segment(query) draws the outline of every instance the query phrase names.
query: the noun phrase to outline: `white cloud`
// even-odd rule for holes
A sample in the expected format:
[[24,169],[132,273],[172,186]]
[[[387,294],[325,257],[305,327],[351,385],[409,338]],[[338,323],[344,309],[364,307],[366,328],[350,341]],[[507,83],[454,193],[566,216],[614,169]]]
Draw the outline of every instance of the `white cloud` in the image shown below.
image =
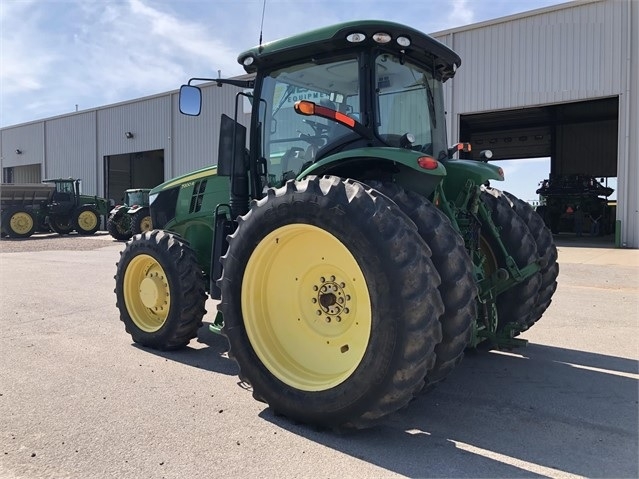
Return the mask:
[[448,16],[448,22],[453,26],[461,26],[473,23],[475,22],[475,17],[474,12],[470,6],[468,0],[452,0],[452,10]]

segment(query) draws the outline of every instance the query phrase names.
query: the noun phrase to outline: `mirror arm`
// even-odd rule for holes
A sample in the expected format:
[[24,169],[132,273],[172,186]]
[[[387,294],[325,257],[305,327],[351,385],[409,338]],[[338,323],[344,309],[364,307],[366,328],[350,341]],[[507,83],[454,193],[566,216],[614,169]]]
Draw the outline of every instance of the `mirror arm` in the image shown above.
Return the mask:
[[254,80],[243,80],[225,79],[201,78],[196,77],[189,79],[188,84],[189,86],[193,82],[197,81],[210,82],[216,82],[217,86],[221,87],[224,84],[228,84],[239,87],[244,88],[254,88],[255,82]]

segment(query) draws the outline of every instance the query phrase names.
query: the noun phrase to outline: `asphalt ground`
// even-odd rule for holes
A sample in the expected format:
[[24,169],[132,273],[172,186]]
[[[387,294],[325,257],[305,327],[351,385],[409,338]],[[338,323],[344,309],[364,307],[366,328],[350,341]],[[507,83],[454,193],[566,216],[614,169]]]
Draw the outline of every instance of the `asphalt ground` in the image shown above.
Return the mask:
[[[538,324],[521,336],[529,341],[528,347],[511,352],[470,353],[448,379],[376,428],[344,434],[320,431],[277,417],[238,382],[236,364],[226,356],[226,340],[209,332],[206,324],[186,349],[165,354],[136,346],[124,330],[115,306],[114,283],[115,264],[124,245],[101,232],[93,237],[38,235],[26,240],[0,240],[0,478],[181,478],[195,477],[290,478],[491,477],[638,477],[639,339],[639,250],[618,250],[584,239],[558,238],[560,269],[558,290],[548,311]],[[208,301],[205,321],[213,322],[216,303]]]

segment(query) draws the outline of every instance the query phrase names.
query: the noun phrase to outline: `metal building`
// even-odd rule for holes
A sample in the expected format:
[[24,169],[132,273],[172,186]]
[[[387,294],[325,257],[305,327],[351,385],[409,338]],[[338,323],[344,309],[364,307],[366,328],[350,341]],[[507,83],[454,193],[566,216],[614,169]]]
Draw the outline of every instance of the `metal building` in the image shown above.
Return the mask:
[[[454,80],[445,84],[450,144],[459,140],[472,142],[475,153],[485,148],[493,149],[495,159],[551,157],[551,174],[564,175],[586,173],[595,176],[617,177],[616,241],[619,246],[639,248],[639,43],[639,3],[629,0],[580,0],[432,34],[462,56],[462,66]],[[178,112],[176,91],[5,128],[0,131],[0,158],[4,182],[38,182],[47,177],[82,177],[84,193],[101,195],[118,200],[128,187],[152,187],[170,178],[214,163],[218,147],[217,134],[221,113],[233,114],[236,88],[226,85],[221,88],[211,85],[204,88],[205,111],[197,118],[183,116]]]

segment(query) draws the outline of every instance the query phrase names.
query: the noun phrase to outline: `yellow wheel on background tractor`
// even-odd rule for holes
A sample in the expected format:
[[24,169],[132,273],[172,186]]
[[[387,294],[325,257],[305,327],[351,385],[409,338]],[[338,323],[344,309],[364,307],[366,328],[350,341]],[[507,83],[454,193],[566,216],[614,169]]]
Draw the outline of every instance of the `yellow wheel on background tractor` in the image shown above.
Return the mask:
[[100,216],[93,206],[86,205],[79,208],[76,212],[74,218],[74,227],[78,234],[83,235],[93,235],[98,229],[100,225]]
[[132,215],[131,220],[131,230],[134,235],[142,233],[149,231],[153,229],[152,224],[149,208],[145,207],[137,211]]
[[334,236],[318,227],[305,224],[291,224],[279,228],[267,235],[256,247],[247,265],[242,286],[242,309],[246,318],[245,325],[249,339],[259,358],[271,373],[285,383],[297,389],[309,391],[324,390],[338,385],[351,375],[360,363],[368,345],[372,325],[370,297],[364,276],[356,260],[346,247]]
[[32,214],[28,211],[23,209],[16,209],[7,215],[7,225],[5,225],[6,234],[13,238],[26,238],[32,235],[37,227]]

